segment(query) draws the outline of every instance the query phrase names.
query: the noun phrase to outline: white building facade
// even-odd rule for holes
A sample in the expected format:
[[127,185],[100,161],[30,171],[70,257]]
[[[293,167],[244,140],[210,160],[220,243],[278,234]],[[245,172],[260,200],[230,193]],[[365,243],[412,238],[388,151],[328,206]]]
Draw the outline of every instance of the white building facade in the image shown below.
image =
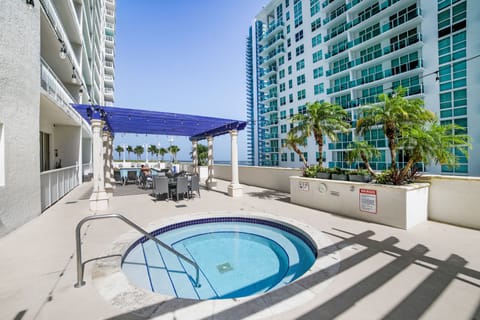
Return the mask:
[[[71,103],[88,103],[102,105],[108,101],[113,102],[113,95],[110,100],[104,98],[107,85],[113,89],[113,78],[107,83],[104,70],[107,59],[106,32],[108,28],[114,30],[115,19],[107,28],[106,10],[115,11],[115,1],[81,0],[29,0],[25,1],[1,1],[0,20],[0,104],[0,237],[35,217],[76,186],[91,172],[92,160],[92,133],[90,125],[72,108]],[[107,58],[113,62],[113,53]]]
[[[264,166],[299,167],[302,163],[298,156],[286,146],[286,136],[291,127],[289,119],[294,114],[305,111],[305,102],[326,101],[340,105],[348,111],[354,128],[360,106],[376,103],[378,94],[390,92],[399,85],[406,87],[408,96],[422,98],[426,107],[434,112],[442,123],[453,123],[463,126],[474,141],[468,158],[458,155],[459,166],[452,168],[431,165],[424,169],[432,173],[480,176],[480,128],[477,124],[480,120],[479,97],[477,93],[480,89],[478,71],[480,67],[480,38],[473,33],[480,27],[480,3],[472,0],[351,0],[273,0],[257,15],[249,31],[247,42],[247,85],[248,153],[250,164]],[[350,168],[345,158],[346,150],[356,135],[352,129],[348,134],[340,134],[338,142],[325,141],[323,157],[325,166]],[[386,169],[390,161],[382,129],[371,130],[365,138],[381,150],[381,156],[372,162],[372,168],[379,170]],[[314,139],[309,137],[304,152],[309,164],[315,164],[320,157]],[[407,162],[406,156],[400,152],[398,163]]]

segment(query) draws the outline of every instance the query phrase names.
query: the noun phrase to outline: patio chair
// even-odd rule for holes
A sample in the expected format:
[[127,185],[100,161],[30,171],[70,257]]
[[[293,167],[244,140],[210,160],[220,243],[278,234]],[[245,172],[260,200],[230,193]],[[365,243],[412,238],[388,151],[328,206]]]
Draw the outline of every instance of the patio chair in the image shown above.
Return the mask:
[[188,186],[188,181],[186,176],[178,176],[176,179],[176,181],[174,187],[172,188],[172,192],[175,191],[176,197],[176,201],[180,200],[179,199],[179,195],[181,194],[184,198],[186,194],[187,196],[189,191]]
[[200,197],[200,188],[199,181],[200,179],[198,175],[193,175],[192,174],[191,179],[189,186],[189,198],[192,198],[193,196],[193,192],[195,192],[199,195],[197,196]]
[[159,199],[160,195],[166,195],[166,199],[170,198],[169,197],[169,180],[167,177],[163,176],[155,176],[153,177],[154,187],[154,193],[157,200]]
[[121,174],[119,170],[115,170],[114,173],[114,181],[117,183],[123,184],[124,182],[122,176],[121,178]]
[[135,170],[131,170],[127,172],[127,177],[125,181],[125,184],[129,184],[127,183],[132,182],[137,183],[138,181],[137,171]]

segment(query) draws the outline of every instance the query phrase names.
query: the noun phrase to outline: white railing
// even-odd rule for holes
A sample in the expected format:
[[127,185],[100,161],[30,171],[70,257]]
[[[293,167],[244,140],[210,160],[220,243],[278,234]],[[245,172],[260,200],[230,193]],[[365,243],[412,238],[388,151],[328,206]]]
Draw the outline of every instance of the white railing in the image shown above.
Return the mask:
[[74,188],[79,185],[78,172],[79,166],[75,165],[69,167],[58,169],[51,170],[40,173],[41,185],[41,207],[42,211],[49,207],[56,202],[66,194]]
[[84,176],[87,175],[92,174],[93,172],[93,167],[92,163],[84,163],[86,164],[82,164],[82,171]]

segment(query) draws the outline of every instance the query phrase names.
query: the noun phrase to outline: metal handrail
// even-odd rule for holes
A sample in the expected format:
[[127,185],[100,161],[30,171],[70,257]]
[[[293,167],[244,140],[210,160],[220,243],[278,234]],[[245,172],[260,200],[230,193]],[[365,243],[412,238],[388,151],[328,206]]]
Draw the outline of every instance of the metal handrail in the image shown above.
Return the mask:
[[[85,283],[83,280],[84,267],[84,263],[82,263],[82,257],[81,246],[80,233],[82,225],[86,222],[92,220],[104,219],[111,218],[118,218],[138,231],[148,238],[190,264],[196,269],[195,287],[200,287],[199,280],[199,268],[198,264],[187,257],[166,244],[154,237],[146,231],[136,224],[122,215],[118,214],[106,214],[104,215],[99,215],[86,217],[79,222],[76,227],[76,245],[77,267],[77,283],[73,286],[76,288],[82,287]],[[86,263],[92,260],[84,262]]]

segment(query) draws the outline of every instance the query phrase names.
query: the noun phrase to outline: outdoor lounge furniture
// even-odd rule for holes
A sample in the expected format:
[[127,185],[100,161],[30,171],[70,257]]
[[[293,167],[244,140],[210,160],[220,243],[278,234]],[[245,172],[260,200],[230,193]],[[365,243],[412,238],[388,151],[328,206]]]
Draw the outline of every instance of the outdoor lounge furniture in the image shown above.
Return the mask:
[[138,181],[137,171],[135,170],[130,170],[128,171],[127,172],[127,176],[125,180],[124,184],[128,184],[130,182],[137,183]]
[[122,176],[121,178],[121,174],[119,170],[114,170],[114,180],[115,182],[123,184],[124,182]]
[[165,199],[168,199],[170,194],[169,191],[169,180],[167,177],[163,176],[154,176],[153,178],[154,190],[153,194],[154,193],[157,200],[159,199],[161,195],[166,195]]
[[182,197],[188,196],[189,191],[188,186],[188,181],[186,176],[178,176],[175,178],[175,182],[171,187],[171,193],[175,192],[176,197],[176,201],[180,200],[179,199],[179,196],[182,195]]
[[200,179],[198,175],[192,175],[188,185],[189,193],[189,198],[192,198],[193,196],[193,192],[196,192],[200,198],[200,190],[199,181]]

